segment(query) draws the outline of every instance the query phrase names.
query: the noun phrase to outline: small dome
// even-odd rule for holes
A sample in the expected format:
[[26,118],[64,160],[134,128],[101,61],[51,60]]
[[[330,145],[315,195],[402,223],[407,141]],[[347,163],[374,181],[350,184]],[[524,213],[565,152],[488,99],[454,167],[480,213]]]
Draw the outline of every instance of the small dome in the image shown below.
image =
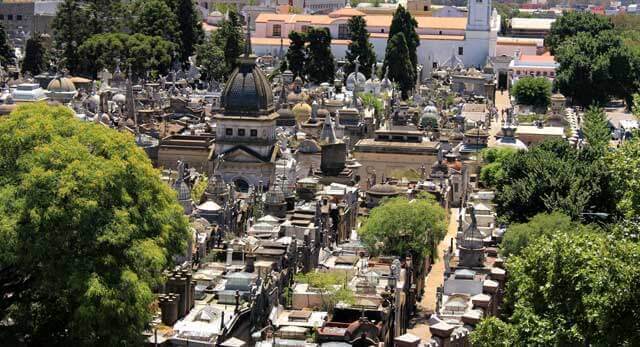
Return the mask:
[[111,122],[111,120],[108,114],[107,113],[103,113],[101,117],[101,122],[104,124],[110,124]]
[[126,102],[126,98],[125,95],[121,94],[122,93],[117,93],[112,97],[112,101],[116,102],[117,104],[122,105]]
[[63,77],[58,77],[51,80],[48,85],[47,88],[50,92],[75,92],[76,90],[74,83],[69,78]]
[[370,188],[368,192],[369,194],[378,195],[385,195],[387,196],[396,195],[399,193],[396,187],[392,185],[385,183],[381,183],[383,184],[377,184]]
[[278,115],[279,113],[279,118],[284,119],[292,119],[294,118],[294,114],[292,110],[287,107],[283,107],[277,110]]

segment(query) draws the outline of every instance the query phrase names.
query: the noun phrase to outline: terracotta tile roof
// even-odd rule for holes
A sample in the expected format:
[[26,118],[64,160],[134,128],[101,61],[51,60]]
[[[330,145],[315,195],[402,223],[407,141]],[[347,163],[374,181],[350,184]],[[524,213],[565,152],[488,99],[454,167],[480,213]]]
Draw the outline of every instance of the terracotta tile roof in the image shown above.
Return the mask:
[[[420,39],[423,40],[443,40],[460,41],[464,40],[464,36],[462,35],[432,35],[422,34],[424,35],[419,35]],[[370,33],[370,37],[373,38],[388,38],[388,34],[386,33]]]
[[[300,23],[304,22],[317,25],[328,25],[338,20],[343,20],[344,16],[336,17],[329,15],[318,15],[286,14],[260,13],[256,19],[256,23],[266,23],[270,21],[277,21],[285,23]],[[466,30],[467,17],[439,17],[417,16],[416,19],[418,23],[418,28],[440,29],[447,30]],[[392,15],[364,15],[366,21],[368,26],[381,27],[390,27],[392,19]],[[349,8],[331,12],[334,13],[343,11],[353,11],[360,12]]]
[[521,55],[520,60],[520,61],[525,62],[535,62],[554,63],[555,61],[554,56],[550,55],[550,53],[548,52],[542,55]]
[[328,16],[334,18],[343,17],[364,16],[365,14],[353,8],[347,7],[345,7],[332,12],[328,14]]

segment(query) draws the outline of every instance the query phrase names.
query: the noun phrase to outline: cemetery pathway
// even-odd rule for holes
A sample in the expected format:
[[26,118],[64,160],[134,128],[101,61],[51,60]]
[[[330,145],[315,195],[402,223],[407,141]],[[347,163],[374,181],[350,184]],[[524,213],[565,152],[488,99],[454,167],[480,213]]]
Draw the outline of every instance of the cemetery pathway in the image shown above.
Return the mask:
[[409,328],[407,332],[419,337],[424,342],[428,342],[431,336],[427,321],[430,313],[434,312],[436,307],[436,294],[437,288],[443,285],[444,279],[444,268],[443,257],[444,251],[448,248],[451,243],[451,239],[455,239],[458,226],[458,213],[459,209],[453,207],[450,212],[448,229],[444,239],[438,244],[438,260],[432,266],[431,270],[425,280],[425,290],[421,302],[418,303],[418,310],[413,327]]

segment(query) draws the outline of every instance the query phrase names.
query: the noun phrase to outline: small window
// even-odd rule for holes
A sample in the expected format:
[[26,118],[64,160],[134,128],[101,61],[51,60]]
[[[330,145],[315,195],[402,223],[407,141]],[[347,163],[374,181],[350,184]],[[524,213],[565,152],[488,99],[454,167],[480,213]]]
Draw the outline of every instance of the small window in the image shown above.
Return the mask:
[[386,32],[385,31],[385,29],[383,28],[379,31],[382,33]]
[[245,129],[238,129],[238,136],[245,136]]
[[423,8],[424,11],[429,11],[429,6],[427,5],[426,4]]
[[442,35],[442,31],[439,31],[439,35]]
[[273,25],[272,36],[276,37],[280,37],[281,35],[281,25],[279,24],[275,24]]
[[338,27],[338,38],[341,39],[349,39],[351,35],[348,25],[349,24],[339,24]]
[[16,18],[19,22],[20,21],[22,20],[22,15],[17,15]]
[[437,62],[433,62],[432,64],[432,68],[435,69],[439,68],[438,67],[438,63]]
[[7,14],[7,19],[9,20],[13,20],[13,15],[9,14],[8,16]]
[[303,33],[307,33],[309,28],[310,27],[306,25],[302,25],[301,30]]
[[481,3],[484,1],[482,0],[476,0],[476,3]]
[[250,136],[253,137],[257,137],[257,130],[255,129],[251,129],[250,132]]
[[463,55],[463,47],[458,47],[458,55]]
[[233,129],[231,128],[226,128],[225,130],[225,134],[228,136],[232,136],[233,134]]
[[4,14],[0,14],[0,20],[4,20]]

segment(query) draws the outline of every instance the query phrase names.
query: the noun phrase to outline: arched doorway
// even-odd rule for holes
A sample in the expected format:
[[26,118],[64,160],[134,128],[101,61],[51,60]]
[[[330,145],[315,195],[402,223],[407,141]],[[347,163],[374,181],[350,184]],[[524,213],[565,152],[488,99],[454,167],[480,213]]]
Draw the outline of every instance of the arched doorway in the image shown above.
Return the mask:
[[233,180],[234,186],[236,191],[245,193],[248,192],[249,188],[249,184],[245,179],[241,178],[236,178]]

